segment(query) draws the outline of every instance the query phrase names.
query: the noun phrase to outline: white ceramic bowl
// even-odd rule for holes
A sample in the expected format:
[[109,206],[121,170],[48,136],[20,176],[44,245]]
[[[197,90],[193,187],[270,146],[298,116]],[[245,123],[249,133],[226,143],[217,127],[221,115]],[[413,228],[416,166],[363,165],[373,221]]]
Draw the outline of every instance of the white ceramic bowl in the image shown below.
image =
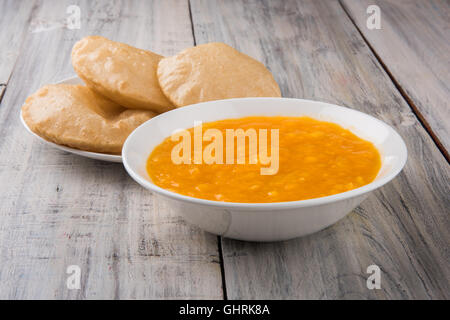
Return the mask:
[[[176,210],[189,222],[209,232],[235,239],[255,241],[271,241],[284,240],[310,234],[332,225],[355,208],[373,191],[391,180],[402,170],[407,158],[407,151],[404,141],[392,128],[383,122],[366,114],[347,108],[326,103],[299,99],[277,98],[242,98],[207,102],[176,109],[162,114],[144,123],[129,136],[124,145],[122,155],[124,166],[133,179],[145,188],[167,199]],[[377,177],[372,183],[350,191],[326,197],[297,201],[273,203],[236,203],[205,200],[182,195],[163,189],[152,183],[146,171],[146,161],[151,151],[175,130],[193,127],[195,121],[207,122],[224,119],[245,117],[254,115],[269,116],[307,116],[317,119],[336,123],[350,130],[361,138],[371,141],[380,151],[382,159],[382,166]]]

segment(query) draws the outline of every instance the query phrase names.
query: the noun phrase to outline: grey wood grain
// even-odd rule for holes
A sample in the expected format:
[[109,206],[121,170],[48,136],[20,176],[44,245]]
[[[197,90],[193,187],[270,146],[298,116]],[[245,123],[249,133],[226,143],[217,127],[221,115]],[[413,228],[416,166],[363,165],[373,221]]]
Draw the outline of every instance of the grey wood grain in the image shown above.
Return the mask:
[[[372,194],[360,207],[335,225],[310,236],[280,243],[260,244],[223,239],[222,243],[228,299],[291,299],[295,298],[344,299],[425,299],[448,298],[450,293],[449,246],[450,240],[449,231],[449,167],[443,156],[370,50],[351,21],[337,1],[260,1],[190,0],[196,43],[223,41],[265,63],[273,73],[281,88],[283,96],[320,100],[346,106],[366,112],[392,125],[406,141],[409,153],[409,159],[402,173],[393,181]],[[369,290],[366,285],[367,266],[377,264],[382,269],[380,290]]]
[[[388,70],[422,121],[440,146],[449,161],[450,139],[450,54],[450,2],[443,0],[430,0],[426,1],[416,0],[399,1],[395,0],[362,0],[343,0],[342,4]],[[366,26],[366,8],[370,5],[378,5],[381,11],[381,30],[369,30]]]
[[[90,160],[55,150],[39,143],[24,130],[19,121],[19,110],[26,97],[41,86],[74,75],[70,61],[70,50],[75,41],[86,35],[97,34],[165,54],[170,54],[193,44],[188,5],[187,1],[75,1],[81,7],[81,30],[66,29],[66,8],[74,1],[39,1],[32,15],[31,26],[0,107],[0,246],[0,299],[51,299],[55,298],[80,299],[206,298],[219,299],[223,297],[218,251],[217,237],[186,225],[177,213],[135,183],[126,173],[121,165]],[[69,290],[66,286],[68,265],[78,265],[81,269],[81,290]]]
[[0,1],[0,12],[1,16],[0,23],[0,75],[0,102],[2,97],[2,96],[20,50],[22,42],[29,26],[29,19],[35,3],[34,1],[2,0],[4,1]]

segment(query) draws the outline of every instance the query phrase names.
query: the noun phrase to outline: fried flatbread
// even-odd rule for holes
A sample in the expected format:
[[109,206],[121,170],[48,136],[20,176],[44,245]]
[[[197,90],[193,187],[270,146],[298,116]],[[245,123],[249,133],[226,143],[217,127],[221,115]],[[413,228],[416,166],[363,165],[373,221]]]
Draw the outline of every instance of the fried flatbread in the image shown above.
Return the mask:
[[175,106],[179,107],[200,102],[223,99],[243,97],[281,97],[280,90],[270,71],[261,63],[250,57],[223,43],[209,43],[186,49],[175,56],[162,58],[158,65],[157,74],[160,86],[164,93]]
[[87,151],[117,154],[121,152],[122,146],[129,134],[139,125],[156,115],[154,112],[146,110],[131,110],[120,106],[85,86],[79,85],[58,84],[44,86],[26,100],[22,108],[23,119],[31,130],[48,141]]
[[82,39],[75,44],[72,50],[72,62],[74,69],[78,75],[87,85],[113,101],[127,108],[152,110],[158,112],[163,112],[174,108],[162,92],[159,85],[156,74],[157,65],[162,56],[149,51],[143,50],[118,42],[112,41],[103,37],[97,36],[89,36]]

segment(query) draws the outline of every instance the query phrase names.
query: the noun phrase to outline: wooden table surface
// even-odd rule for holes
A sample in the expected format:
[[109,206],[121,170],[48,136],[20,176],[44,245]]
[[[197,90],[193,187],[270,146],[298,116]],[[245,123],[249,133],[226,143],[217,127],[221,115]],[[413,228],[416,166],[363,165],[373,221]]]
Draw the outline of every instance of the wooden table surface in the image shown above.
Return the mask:
[[[450,78],[450,2],[443,0],[321,0],[317,1],[235,0],[94,1],[82,0],[52,1],[0,0],[0,240],[0,299],[161,299],[165,298],[242,299],[450,299],[449,218]],[[283,96],[319,100],[349,107],[371,114],[394,127],[406,141],[409,161],[397,178],[375,192],[348,216],[329,228],[310,236],[278,243],[250,243],[218,237],[188,225],[173,209],[134,182],[121,165],[91,160],[56,150],[40,143],[26,132],[19,122],[19,111],[26,97],[42,86],[74,75],[70,60],[71,47],[80,37],[97,34],[169,56],[188,46],[220,40],[265,63],[280,85]],[[368,290],[366,283],[368,266],[375,264],[381,268],[381,289]],[[371,4],[379,5],[381,15],[381,29],[368,30],[366,9]],[[66,8],[73,3],[81,8],[81,29],[68,29]],[[66,287],[68,265],[79,265],[81,272],[80,290]]]

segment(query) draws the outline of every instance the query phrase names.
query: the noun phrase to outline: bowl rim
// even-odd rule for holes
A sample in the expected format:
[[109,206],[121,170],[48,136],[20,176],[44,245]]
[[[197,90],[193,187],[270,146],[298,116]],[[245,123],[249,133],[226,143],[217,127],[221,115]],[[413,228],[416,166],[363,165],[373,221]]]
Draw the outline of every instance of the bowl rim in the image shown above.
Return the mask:
[[[124,167],[130,176],[144,188],[173,199],[199,205],[223,208],[251,210],[276,210],[318,206],[341,201],[363,195],[380,187],[392,180],[401,172],[407,160],[407,149],[404,141],[394,128],[382,121],[366,113],[346,107],[320,101],[305,99],[277,97],[252,97],[248,98],[238,98],[208,101],[174,109],[159,115],[145,122],[136,128],[127,138],[122,149],[122,158]],[[399,154],[400,162],[394,167],[383,177],[361,187],[344,192],[328,196],[303,200],[261,203],[227,202],[197,198],[184,195],[161,188],[134,171],[128,163],[128,149],[131,142],[141,131],[143,127],[157,118],[165,117],[170,113],[175,113],[179,110],[196,107],[221,101],[245,101],[254,100],[273,100],[273,101],[286,100],[327,105],[338,109],[345,110],[361,114],[365,116],[387,128],[390,133],[398,138],[399,144],[397,149]]]

